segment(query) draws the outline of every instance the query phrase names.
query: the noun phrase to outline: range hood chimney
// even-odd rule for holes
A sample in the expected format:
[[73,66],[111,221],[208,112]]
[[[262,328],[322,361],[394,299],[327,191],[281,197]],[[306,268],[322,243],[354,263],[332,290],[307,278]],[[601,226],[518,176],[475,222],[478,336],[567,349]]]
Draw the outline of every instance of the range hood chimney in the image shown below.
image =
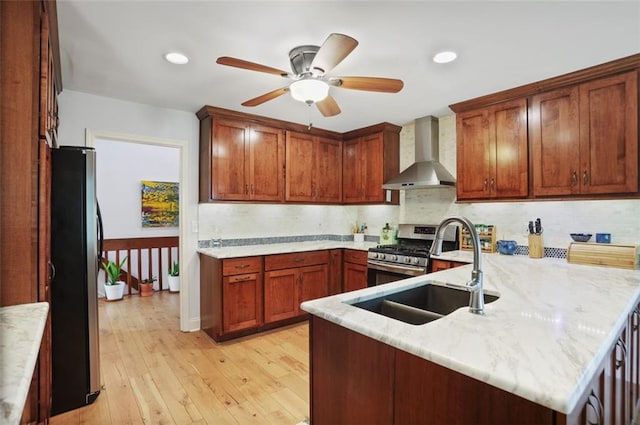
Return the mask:
[[415,120],[415,163],[382,185],[382,189],[400,190],[455,186],[455,179],[439,161],[439,123],[437,118],[432,116],[426,116]]

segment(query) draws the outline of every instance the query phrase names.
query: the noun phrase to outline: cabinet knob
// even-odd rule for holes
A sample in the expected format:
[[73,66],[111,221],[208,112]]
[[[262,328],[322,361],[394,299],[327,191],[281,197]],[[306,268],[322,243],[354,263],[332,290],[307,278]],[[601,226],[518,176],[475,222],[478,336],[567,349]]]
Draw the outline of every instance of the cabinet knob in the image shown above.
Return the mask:
[[491,178],[491,191],[495,191],[495,178]]
[[484,187],[483,191],[486,192],[488,191],[488,180],[486,177],[484,180]]

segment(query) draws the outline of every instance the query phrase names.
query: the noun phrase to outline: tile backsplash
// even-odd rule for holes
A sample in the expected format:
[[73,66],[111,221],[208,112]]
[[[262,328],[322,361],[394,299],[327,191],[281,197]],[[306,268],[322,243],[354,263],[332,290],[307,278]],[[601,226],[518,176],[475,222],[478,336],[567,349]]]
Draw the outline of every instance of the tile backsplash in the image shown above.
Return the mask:
[[[612,243],[640,243],[640,199],[612,200],[569,201],[488,202],[468,204],[455,204],[455,188],[434,188],[402,191],[399,206],[376,205],[367,206],[250,204],[230,203],[200,204],[199,209],[199,241],[207,241],[215,236],[225,239],[260,238],[314,235],[351,235],[351,227],[355,222],[366,223],[368,227],[367,235],[376,236],[385,224],[412,223],[438,224],[443,218],[453,215],[463,215],[475,223],[494,224],[497,228],[497,238],[514,240],[520,245],[527,246],[527,235],[526,226],[529,221],[541,218],[544,230],[543,237],[545,247],[558,248],[567,248],[571,240],[568,233],[592,233],[595,242],[595,233],[612,233]],[[455,146],[455,114],[440,118],[440,161],[455,177],[456,171]],[[404,125],[400,135],[400,168],[404,169],[414,162],[413,123]]]

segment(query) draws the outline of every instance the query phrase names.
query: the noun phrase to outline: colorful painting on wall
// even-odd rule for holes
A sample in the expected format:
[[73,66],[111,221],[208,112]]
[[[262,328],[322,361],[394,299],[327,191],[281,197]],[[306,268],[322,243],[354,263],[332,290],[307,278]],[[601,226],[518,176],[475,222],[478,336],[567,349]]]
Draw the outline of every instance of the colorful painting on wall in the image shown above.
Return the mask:
[[142,227],[177,227],[179,223],[179,183],[169,182],[142,181],[141,189],[142,203],[141,201],[142,217]]

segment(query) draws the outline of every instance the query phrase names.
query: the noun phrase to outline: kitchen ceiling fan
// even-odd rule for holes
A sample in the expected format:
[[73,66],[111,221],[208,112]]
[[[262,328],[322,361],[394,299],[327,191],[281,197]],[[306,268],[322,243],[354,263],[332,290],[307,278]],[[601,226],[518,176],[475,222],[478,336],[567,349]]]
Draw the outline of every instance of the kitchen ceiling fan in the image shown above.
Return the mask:
[[315,104],[324,117],[337,116],[341,111],[335,100],[329,93],[329,87],[336,87],[355,90],[389,93],[397,93],[402,89],[404,84],[401,80],[388,78],[355,76],[331,77],[326,75],[352,52],[358,44],[357,40],[344,34],[332,33],[327,38],[322,46],[306,45],[295,47],[289,52],[289,56],[292,72],[288,72],[267,66],[235,58],[224,56],[217,59],[216,63],[229,66],[276,75],[292,80],[290,84],[244,102],[242,106],[252,107],[256,106],[290,92],[293,98],[309,105]]

